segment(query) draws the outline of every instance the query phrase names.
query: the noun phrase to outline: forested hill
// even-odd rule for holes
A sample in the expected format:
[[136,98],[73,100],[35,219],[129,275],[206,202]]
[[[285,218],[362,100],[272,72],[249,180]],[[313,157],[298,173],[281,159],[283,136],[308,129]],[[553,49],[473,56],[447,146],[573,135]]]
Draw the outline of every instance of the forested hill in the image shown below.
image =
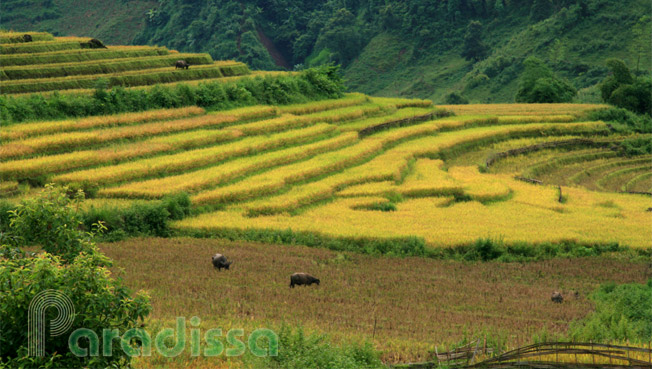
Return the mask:
[[[350,89],[373,94],[430,98],[441,102],[449,92],[457,91],[474,102],[513,102],[524,58],[533,55],[543,60],[559,75],[566,78],[580,90],[579,99],[586,101],[599,101],[595,85],[607,75],[605,60],[611,57],[623,58],[632,70],[650,72],[652,55],[650,51],[651,7],[649,0],[465,0],[340,0],[318,1],[292,0],[161,0],[157,1],[121,0],[125,7],[139,10],[144,20],[130,42],[137,44],[155,44],[189,52],[208,52],[216,59],[234,59],[245,62],[253,69],[294,69],[333,61],[342,64]],[[25,3],[36,3],[40,1],[4,0],[1,7],[3,17],[11,20],[2,27],[11,28],[12,13],[20,12]],[[66,14],[50,15],[50,19],[35,22],[43,23],[48,31],[62,31]],[[41,0],[43,11],[53,10],[73,0]],[[94,29],[89,28],[85,34],[94,36]]]

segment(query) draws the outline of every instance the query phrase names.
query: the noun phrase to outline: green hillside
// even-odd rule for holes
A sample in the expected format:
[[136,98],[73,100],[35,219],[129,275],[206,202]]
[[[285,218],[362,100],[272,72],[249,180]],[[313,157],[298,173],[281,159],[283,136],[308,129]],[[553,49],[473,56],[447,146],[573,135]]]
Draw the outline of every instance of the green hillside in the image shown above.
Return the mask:
[[91,0],[80,1],[68,0],[2,0],[0,4],[0,11],[2,15],[0,22],[1,28],[23,31],[37,30],[47,31],[57,35],[71,35],[88,36],[98,38],[110,44],[128,44],[145,25],[144,15],[147,10],[156,5],[157,1],[147,0],[125,0],[113,1]]
[[[614,57],[625,60],[631,69],[649,73],[652,68],[650,46],[650,1],[636,0],[625,3],[609,0],[413,0],[401,2],[362,0],[315,2],[281,0],[272,2],[259,0],[207,2],[190,2],[181,0],[97,2],[91,1],[81,3],[68,0],[5,0],[0,6],[3,28],[19,30],[44,30],[59,34],[85,34],[109,42],[160,45],[186,52],[207,52],[215,59],[233,59],[247,63],[253,69],[294,69],[332,62],[342,64],[350,90],[379,95],[430,98],[439,103],[450,92],[457,91],[474,102],[513,102],[524,58],[534,55],[545,61],[559,75],[568,79],[580,92],[578,101],[599,102],[599,95],[593,86],[607,75],[605,60]],[[484,55],[468,60],[461,56],[467,27],[471,21],[480,21],[478,40],[485,48]]]

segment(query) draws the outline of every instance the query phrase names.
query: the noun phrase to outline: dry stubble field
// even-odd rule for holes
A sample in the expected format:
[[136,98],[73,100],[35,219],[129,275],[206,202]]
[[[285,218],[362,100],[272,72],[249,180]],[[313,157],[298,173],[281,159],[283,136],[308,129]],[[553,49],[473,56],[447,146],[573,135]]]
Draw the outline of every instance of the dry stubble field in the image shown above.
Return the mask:
[[[648,270],[646,264],[607,258],[558,259],[527,263],[472,263],[415,258],[376,257],[304,247],[184,238],[163,239],[145,238],[101,245],[102,251],[115,260],[116,270],[123,268],[125,273],[118,272],[132,289],[147,289],[151,293],[153,309],[151,321],[163,321],[172,326],[174,318],[200,316],[203,328],[242,326],[247,331],[262,327],[278,328],[284,323],[303,326],[306,330],[328,332],[335,341],[368,340],[383,352],[383,359],[393,363],[428,359],[436,345],[456,343],[467,334],[469,338],[487,333],[504,340],[508,347],[530,343],[533,335],[545,329],[550,334],[565,332],[571,320],[581,318],[592,310],[593,304],[585,296],[607,280],[617,283],[644,282]],[[289,275],[297,270],[312,273],[321,279],[321,286],[289,288]],[[231,270],[218,272],[211,267],[210,256],[218,251],[235,261]],[[550,294],[554,290],[579,292],[579,299],[569,297],[564,304],[551,303]]]

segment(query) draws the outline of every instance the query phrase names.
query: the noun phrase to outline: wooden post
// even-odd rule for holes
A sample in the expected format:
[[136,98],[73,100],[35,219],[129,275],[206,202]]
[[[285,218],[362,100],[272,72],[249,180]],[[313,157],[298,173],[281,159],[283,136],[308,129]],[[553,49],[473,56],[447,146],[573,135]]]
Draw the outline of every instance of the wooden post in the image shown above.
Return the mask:
[[563,199],[562,190],[561,186],[558,186],[559,191],[559,195],[558,202],[561,203],[562,203]]
[[480,340],[478,338],[475,349],[472,356],[470,364],[471,363],[472,365],[475,361],[476,355],[480,344]]

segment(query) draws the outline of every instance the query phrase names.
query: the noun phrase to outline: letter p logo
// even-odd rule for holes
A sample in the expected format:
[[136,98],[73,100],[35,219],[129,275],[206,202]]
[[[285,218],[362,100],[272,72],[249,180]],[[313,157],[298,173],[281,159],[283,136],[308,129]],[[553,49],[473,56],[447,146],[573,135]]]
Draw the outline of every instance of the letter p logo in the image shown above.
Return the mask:
[[50,335],[53,337],[60,336],[69,330],[72,326],[74,318],[74,307],[72,302],[69,297],[59,291],[49,289],[39,292],[31,301],[28,310],[28,356],[45,356],[45,313],[48,308],[56,308],[58,314],[56,318],[50,322]]

